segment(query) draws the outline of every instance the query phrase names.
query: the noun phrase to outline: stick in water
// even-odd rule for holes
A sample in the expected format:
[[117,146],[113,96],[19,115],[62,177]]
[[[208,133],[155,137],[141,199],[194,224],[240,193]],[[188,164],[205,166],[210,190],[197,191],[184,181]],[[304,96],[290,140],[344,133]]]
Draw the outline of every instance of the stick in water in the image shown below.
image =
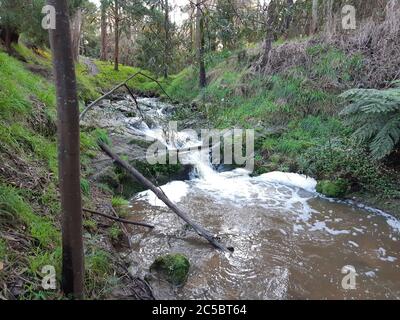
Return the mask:
[[174,212],[183,220],[188,224],[195,230],[198,235],[204,238],[214,246],[214,247],[223,251],[233,251],[233,248],[226,248],[223,244],[219,243],[211,233],[199,225],[191,221],[189,217],[176,205],[158,188],[146,178],[137,170],[124,161],[111,150],[105,143],[99,142],[100,148],[110,157],[114,160],[115,164],[126,170],[130,175],[148,189],[150,190],[162,201]]

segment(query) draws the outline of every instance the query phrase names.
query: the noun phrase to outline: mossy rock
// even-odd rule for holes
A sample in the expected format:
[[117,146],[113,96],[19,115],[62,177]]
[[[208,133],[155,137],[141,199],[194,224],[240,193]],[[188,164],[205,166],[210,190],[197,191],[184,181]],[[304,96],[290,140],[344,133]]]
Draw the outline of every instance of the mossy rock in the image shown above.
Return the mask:
[[179,254],[167,254],[169,255],[162,256],[156,259],[150,268],[150,271],[156,271],[166,279],[167,281],[176,286],[183,286],[187,279],[190,267],[190,263],[186,256]]
[[329,180],[319,181],[316,188],[317,192],[322,194],[328,197],[335,198],[343,198],[346,194],[348,190],[349,186],[349,184],[346,180],[342,179],[337,179],[339,180],[331,181]]

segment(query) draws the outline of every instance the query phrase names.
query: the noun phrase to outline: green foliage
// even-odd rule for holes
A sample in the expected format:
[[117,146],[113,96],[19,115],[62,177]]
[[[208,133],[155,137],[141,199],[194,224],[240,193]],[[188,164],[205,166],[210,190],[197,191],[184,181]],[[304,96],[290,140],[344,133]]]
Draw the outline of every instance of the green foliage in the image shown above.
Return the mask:
[[340,113],[347,118],[348,123],[356,129],[353,136],[359,143],[368,143],[372,157],[378,160],[382,159],[391,153],[400,141],[400,88],[385,89],[387,90],[363,89],[357,89],[349,90],[340,96],[351,103]]
[[86,196],[89,196],[90,194],[90,185],[89,181],[83,178],[82,178],[80,182],[81,188],[82,193]]
[[6,241],[0,238],[0,261],[2,261],[3,262],[6,256],[7,248],[7,246]]
[[188,275],[190,267],[190,263],[188,259],[184,255],[180,254],[170,254],[163,256],[156,259],[150,268],[151,272],[153,270],[160,272],[168,281],[174,285],[178,286],[182,286],[186,282]]
[[310,79],[318,79],[323,82],[327,80],[334,83],[346,83],[352,81],[353,75],[361,70],[363,63],[363,57],[359,54],[355,54],[350,57],[340,50],[329,46],[319,44],[319,45],[308,47],[307,50],[308,55],[315,60],[310,75]]
[[195,72],[193,68],[189,67],[180,72],[179,74],[171,77],[171,82],[167,88],[167,93],[174,99],[181,102],[191,102],[199,93],[197,82],[197,78]]
[[318,182],[316,191],[328,197],[335,198],[343,198],[346,194],[349,188],[349,184],[346,180],[342,179],[337,179],[339,180],[331,181],[327,180],[321,181]]
[[112,206],[115,208],[117,208],[129,205],[129,201],[123,198],[118,196],[114,196],[111,201]]
[[37,275],[42,276],[41,271],[44,266],[50,265],[55,267],[56,271],[56,275],[61,275],[61,264],[62,252],[61,247],[57,247],[56,250],[51,251],[39,249],[34,249],[32,253],[28,257],[29,266],[29,270],[33,275]]
[[47,217],[42,217],[34,213],[30,207],[19,195],[17,189],[0,184],[0,224],[6,224],[16,222],[23,222],[29,230],[31,236],[36,239],[41,246],[45,248],[55,244],[59,241],[59,233],[54,226],[52,221]]
[[85,280],[85,287],[86,295],[98,298],[103,296],[109,292],[115,285],[116,280],[112,278],[110,274],[112,269],[112,262],[111,257],[109,253],[101,249],[97,249],[91,246],[85,256],[85,265],[86,269]]
[[15,59],[10,57],[4,53],[0,52],[0,80],[1,84],[0,91],[0,115],[1,119],[14,119],[29,114],[32,110],[30,98],[31,96],[35,96],[40,101],[50,108],[54,108],[55,104],[54,87],[44,82],[42,78],[31,73],[24,69],[23,65]]
[[85,219],[83,222],[83,227],[88,231],[91,233],[93,233],[97,232],[98,228],[97,226],[97,222],[95,220],[91,219]]
[[301,154],[298,160],[300,172],[301,171],[322,180],[327,179],[333,180],[340,179],[345,179],[351,184],[353,191],[365,190],[374,194],[380,194],[383,198],[400,197],[400,191],[396,174],[383,166],[371,160],[370,156],[360,147],[347,138],[334,139],[324,144],[320,144],[308,149],[306,153]]
[[113,242],[118,242],[121,238],[123,234],[121,229],[120,228],[117,224],[115,224],[108,230],[108,234],[110,238]]

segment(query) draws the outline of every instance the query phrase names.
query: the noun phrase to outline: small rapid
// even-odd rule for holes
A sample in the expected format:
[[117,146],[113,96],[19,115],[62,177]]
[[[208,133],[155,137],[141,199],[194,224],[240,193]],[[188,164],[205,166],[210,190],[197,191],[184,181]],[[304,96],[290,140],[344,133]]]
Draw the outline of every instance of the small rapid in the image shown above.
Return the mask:
[[[384,212],[353,203],[324,198],[316,192],[316,181],[309,177],[293,173],[273,172],[255,177],[245,170],[217,171],[209,160],[209,149],[189,151],[181,161],[193,166],[192,179],[185,181],[173,181],[161,187],[166,195],[185,210],[196,221],[219,236],[226,243],[236,248],[234,254],[223,254],[215,250],[193,232],[150,191],[144,191],[134,196],[131,201],[132,215],[136,220],[142,220],[157,225],[154,231],[135,230],[132,234],[133,249],[129,256],[132,262],[131,273],[148,278],[148,269],[156,257],[169,253],[183,253],[188,257],[192,265],[187,284],[181,288],[172,287],[160,279],[149,278],[157,298],[164,299],[379,299],[400,299],[400,223],[398,219]],[[155,139],[171,149],[201,146],[199,139],[186,133],[173,132],[174,140],[166,131],[162,121],[154,122],[151,126],[139,121],[131,128],[150,138]],[[166,120],[168,107],[152,99],[140,99],[139,103],[147,105],[147,114]],[[352,266],[355,270],[356,287],[351,289],[343,285],[347,271],[346,266]]]

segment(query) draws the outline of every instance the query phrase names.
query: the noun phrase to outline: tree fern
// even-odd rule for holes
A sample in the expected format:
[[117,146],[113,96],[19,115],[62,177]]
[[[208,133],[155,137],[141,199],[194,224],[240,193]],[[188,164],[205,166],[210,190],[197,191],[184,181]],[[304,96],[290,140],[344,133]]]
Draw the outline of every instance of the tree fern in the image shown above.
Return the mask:
[[353,89],[346,92],[340,96],[350,103],[341,113],[347,119],[348,123],[356,129],[353,135],[354,138],[361,143],[369,142],[369,147],[373,158],[378,160],[383,158],[391,153],[400,141],[400,81],[392,83],[396,87],[384,90],[366,89]]

